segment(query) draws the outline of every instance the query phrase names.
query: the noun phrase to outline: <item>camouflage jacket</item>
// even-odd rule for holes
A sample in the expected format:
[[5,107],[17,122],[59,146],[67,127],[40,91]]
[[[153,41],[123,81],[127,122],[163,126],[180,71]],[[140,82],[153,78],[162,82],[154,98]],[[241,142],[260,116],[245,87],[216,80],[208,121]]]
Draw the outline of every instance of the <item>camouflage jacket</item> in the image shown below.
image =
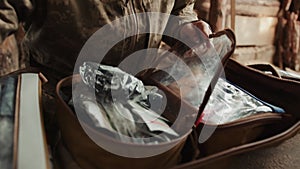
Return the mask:
[[[65,75],[73,73],[73,67],[79,52],[86,41],[93,33],[106,24],[111,22],[120,17],[138,13],[149,12],[160,12],[175,15],[183,18],[183,22],[178,23],[178,25],[171,25],[170,29],[179,28],[182,23],[189,22],[197,20],[197,17],[193,10],[195,0],[0,0],[0,44],[6,36],[16,31],[20,22],[25,23],[26,35],[24,39],[24,48],[26,53],[37,62],[46,67],[51,68]],[[136,35],[136,37],[124,40],[117,45],[104,60],[107,64],[116,65],[129,53],[145,48],[157,48],[161,42],[162,36],[157,34],[151,35]],[[162,31],[168,27],[168,19],[164,18],[157,18],[161,24],[149,24],[149,29]],[[138,26],[143,26],[144,22],[139,22]]]

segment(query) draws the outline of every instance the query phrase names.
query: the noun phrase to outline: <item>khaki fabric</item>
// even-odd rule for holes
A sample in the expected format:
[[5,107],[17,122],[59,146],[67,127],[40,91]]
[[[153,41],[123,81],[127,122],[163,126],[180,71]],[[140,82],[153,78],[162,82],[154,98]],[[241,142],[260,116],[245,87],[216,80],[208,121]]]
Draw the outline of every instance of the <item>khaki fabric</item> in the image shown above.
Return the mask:
[[15,37],[14,35],[10,35],[10,36],[6,38],[2,44],[0,46],[0,76],[7,74],[16,70],[19,68],[19,55],[16,38]]
[[[24,42],[25,53],[42,65],[62,74],[67,76],[73,72],[73,67],[80,50],[88,38],[96,31],[104,25],[113,21],[118,18],[136,13],[151,12],[160,12],[179,16],[183,19],[183,23],[178,23],[178,25],[168,25],[168,18],[163,19],[159,18],[162,24],[149,24],[150,30],[158,30],[162,33],[167,26],[175,31],[185,22],[189,22],[197,20],[197,15],[193,12],[194,0],[0,0],[0,43],[7,36],[17,30],[19,22],[24,22],[27,30]],[[133,52],[145,48],[158,48],[162,38],[161,35],[150,35],[138,35],[133,38],[128,38],[116,45],[107,56],[104,61],[106,64],[115,65],[127,56]],[[139,21],[138,26],[144,26],[145,22]]]

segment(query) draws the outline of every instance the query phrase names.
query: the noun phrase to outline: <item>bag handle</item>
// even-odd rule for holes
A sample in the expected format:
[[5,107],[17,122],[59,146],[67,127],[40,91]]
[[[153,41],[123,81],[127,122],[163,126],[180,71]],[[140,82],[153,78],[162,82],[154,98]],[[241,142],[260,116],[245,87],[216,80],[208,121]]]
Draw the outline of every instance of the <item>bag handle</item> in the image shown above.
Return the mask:
[[271,72],[273,76],[280,78],[281,78],[281,76],[278,72],[275,67],[270,64],[252,64],[247,66],[249,66],[250,67],[264,72],[268,71],[266,72]]

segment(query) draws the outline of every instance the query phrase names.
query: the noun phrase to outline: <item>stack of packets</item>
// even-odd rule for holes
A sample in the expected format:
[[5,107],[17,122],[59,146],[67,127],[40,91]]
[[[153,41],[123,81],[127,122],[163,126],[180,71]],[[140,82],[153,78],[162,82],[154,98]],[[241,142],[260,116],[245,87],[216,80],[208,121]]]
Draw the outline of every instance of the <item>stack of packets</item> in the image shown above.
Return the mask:
[[229,82],[224,79],[220,78],[217,83],[213,92],[205,108],[199,121],[200,122],[218,125],[232,122],[246,117],[260,113],[274,112],[275,113],[284,113],[284,110],[280,108],[265,102],[257,98],[250,93],[235,85]]
[[139,144],[157,144],[161,142],[166,142],[179,136],[177,132],[172,129],[168,124],[168,120],[157,113],[162,113],[164,108],[163,104],[165,99],[161,93],[160,95],[158,88],[151,86],[144,86],[142,82],[133,76],[124,72],[118,68],[109,66],[102,65],[92,62],[85,62],[80,68],[80,73],[83,83],[79,83],[74,89],[73,85],[73,97],[69,104],[79,107],[84,113],[86,113],[93,124],[92,125],[97,128],[101,128],[113,133],[116,138],[123,142],[127,142]]

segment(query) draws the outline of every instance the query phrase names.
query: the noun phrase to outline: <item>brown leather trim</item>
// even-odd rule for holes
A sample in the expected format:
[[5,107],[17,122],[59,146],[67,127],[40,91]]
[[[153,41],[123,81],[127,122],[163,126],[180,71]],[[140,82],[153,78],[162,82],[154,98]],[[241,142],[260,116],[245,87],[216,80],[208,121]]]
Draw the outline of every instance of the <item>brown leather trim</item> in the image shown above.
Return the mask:
[[236,46],[236,37],[234,33],[231,29],[225,29],[225,30],[214,33],[209,36],[209,38],[213,38],[222,36],[223,35],[227,35],[227,37],[231,40],[232,44],[231,50],[232,48],[232,50],[226,54],[224,58],[222,60],[223,65],[225,66],[225,65],[230,57],[232,56],[235,50]]
[[18,149],[18,145],[19,125],[19,118],[20,102],[20,94],[21,76],[18,76],[16,92],[15,105],[15,115],[14,128],[13,151],[13,169],[17,169],[17,158],[18,152],[17,154]]
[[40,71],[38,74],[40,79],[42,83],[41,85],[47,83],[48,81],[48,80]]
[[[67,76],[69,77],[64,78],[57,83],[56,88],[56,94],[58,102],[64,106],[68,111],[69,112],[74,112],[71,109],[66,103],[61,96],[60,93],[61,88],[69,85],[72,85],[72,81],[73,79],[76,80],[76,79],[80,80],[80,78],[76,78],[80,76],[78,75],[73,75],[73,77],[71,76]],[[75,116],[74,113],[73,115]]]
[[44,119],[42,108],[42,85],[47,82],[47,80],[42,74],[42,73],[37,74],[39,75],[39,84],[38,88],[39,96],[39,105],[40,115],[41,127],[43,138],[45,151],[46,155],[45,154],[46,159],[47,160],[45,160],[47,164],[46,165],[47,169],[50,169],[51,168],[49,155],[48,146],[46,136],[44,121],[43,119]]

